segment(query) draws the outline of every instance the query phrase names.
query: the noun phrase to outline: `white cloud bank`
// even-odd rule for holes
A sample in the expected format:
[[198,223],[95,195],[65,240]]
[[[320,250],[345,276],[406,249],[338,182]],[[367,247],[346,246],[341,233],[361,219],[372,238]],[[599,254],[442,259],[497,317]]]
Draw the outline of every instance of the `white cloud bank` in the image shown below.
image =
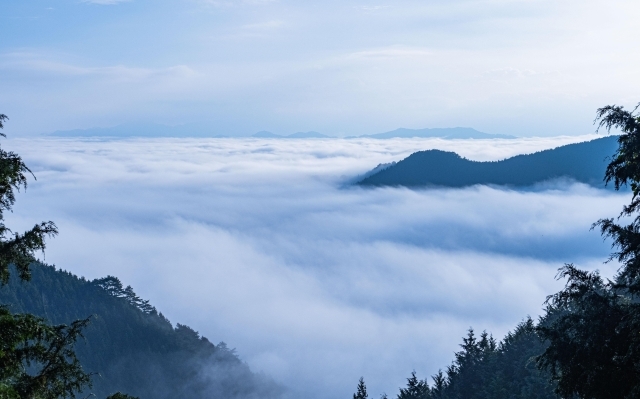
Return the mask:
[[525,316],[539,315],[545,297],[561,285],[552,278],[562,262],[575,262],[584,267],[600,268],[609,248],[589,226],[596,219],[617,214],[626,196],[578,185],[552,190],[525,193],[481,187],[456,190],[357,189],[343,187],[344,181],[381,163],[400,159],[417,150],[431,148],[452,149],[472,159],[487,160],[548,148],[581,138],[559,138],[481,141],[405,140],[340,140],[168,139],[112,141],[76,140],[9,140],[4,146],[21,154],[38,178],[20,198],[8,224],[26,227],[39,220],[55,220],[62,234],[50,242],[46,261],[89,278],[116,274],[174,321],[189,324],[214,341],[225,340],[256,370],[263,370],[292,389],[295,397],[325,398],[350,397],[360,376],[365,378],[373,398],[384,391],[393,395],[414,368],[422,378],[448,365],[469,325],[501,336]]

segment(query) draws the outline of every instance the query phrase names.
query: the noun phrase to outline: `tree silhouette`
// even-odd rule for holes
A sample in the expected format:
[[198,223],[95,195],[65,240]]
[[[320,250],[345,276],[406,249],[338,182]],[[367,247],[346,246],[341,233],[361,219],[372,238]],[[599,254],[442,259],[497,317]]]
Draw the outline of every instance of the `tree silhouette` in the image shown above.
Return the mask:
[[357,392],[353,395],[353,399],[368,399],[368,396],[365,383],[363,377],[361,377],[358,384],[357,388]]
[[397,397],[399,399],[429,399],[430,395],[430,390],[428,385],[425,380],[419,380],[416,375],[414,370],[411,375],[407,380],[407,388],[401,388],[399,393]]
[[[77,320],[68,325],[51,326],[43,319],[30,314],[13,314],[4,306],[0,306],[0,398],[51,399],[73,397],[91,383],[90,374],[84,372],[73,349],[74,344],[88,323],[89,319]],[[18,154],[0,149],[0,287],[8,283],[12,266],[16,270],[20,280],[30,280],[30,265],[36,261],[35,252],[45,250],[45,239],[58,233],[55,224],[50,221],[37,224],[31,229],[23,233],[14,233],[4,223],[4,212],[11,210],[15,202],[15,192],[27,187],[27,174],[34,176]],[[8,119],[6,115],[0,113],[0,128],[4,128],[4,122]]]
[[[619,261],[621,266],[611,281],[606,281],[596,272],[583,271],[569,263],[559,270],[558,278],[566,278],[565,288],[547,299],[547,311],[537,329],[549,345],[537,361],[539,366],[550,371],[552,377],[558,384],[557,392],[564,397],[576,396],[587,399],[614,398],[635,398],[640,396],[640,303],[638,296],[640,289],[640,150],[640,118],[635,112],[638,107],[629,112],[622,107],[613,105],[598,109],[595,122],[609,131],[613,128],[618,128],[624,133],[618,137],[619,147],[608,165],[604,179],[608,183],[613,182],[615,189],[630,185],[633,196],[629,205],[624,206],[619,218],[602,219],[595,223],[604,237],[611,238],[614,250],[609,259]],[[631,221],[627,224],[619,224],[620,217]]]

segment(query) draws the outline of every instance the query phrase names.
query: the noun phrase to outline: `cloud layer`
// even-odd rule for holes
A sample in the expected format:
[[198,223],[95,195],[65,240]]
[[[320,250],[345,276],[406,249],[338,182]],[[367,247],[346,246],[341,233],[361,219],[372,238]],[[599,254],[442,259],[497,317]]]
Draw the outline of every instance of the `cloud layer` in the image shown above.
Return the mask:
[[330,398],[351,396],[359,377],[363,375],[374,398],[384,391],[392,395],[414,368],[424,378],[448,364],[468,326],[489,330],[499,338],[525,316],[540,314],[544,298],[562,285],[553,279],[557,268],[569,261],[610,274],[616,265],[601,265],[610,248],[588,227],[598,218],[616,215],[627,196],[578,185],[557,185],[525,192],[476,187],[460,190],[358,189],[344,183],[378,164],[401,159],[412,152],[429,148],[452,149],[472,159],[490,160],[551,147],[582,138],[568,137],[553,139],[493,140],[264,140],[254,139],[10,140],[4,146],[21,154],[38,178],[20,198],[8,224],[25,228],[39,220],[55,220],[62,234],[50,242],[45,261],[92,279],[114,273],[164,312],[173,321],[190,325],[214,341],[225,340],[256,370],[262,370],[288,386],[295,397]]

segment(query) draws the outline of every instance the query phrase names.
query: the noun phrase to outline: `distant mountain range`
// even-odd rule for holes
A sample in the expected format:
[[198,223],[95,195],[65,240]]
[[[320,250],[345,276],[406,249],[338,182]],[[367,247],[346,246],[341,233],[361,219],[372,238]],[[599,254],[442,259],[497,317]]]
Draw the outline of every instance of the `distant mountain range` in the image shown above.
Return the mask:
[[336,138],[334,137],[325,135],[314,131],[304,132],[299,132],[288,135],[279,135],[271,132],[265,131],[261,131],[252,135],[251,137],[264,138]]
[[56,131],[48,135],[59,137],[113,137],[117,138],[132,137],[225,137],[221,135],[216,135],[212,133],[211,129],[195,125],[184,125],[172,126],[157,124],[123,124],[111,127],[101,128],[76,129],[72,130]]
[[618,149],[617,136],[609,136],[587,142],[567,145],[527,155],[520,155],[500,161],[488,162],[479,162],[466,159],[453,152],[430,150],[417,152],[398,162],[388,165],[379,165],[356,184],[363,186],[391,186],[424,187],[434,186],[449,187],[463,187],[481,184],[520,187],[528,186],[555,179],[566,178],[591,185],[595,187],[604,188],[604,176],[608,160]]
[[[112,127],[65,130],[60,130],[49,134],[49,136],[62,137],[112,137],[116,138],[135,137],[209,137],[213,138],[232,137],[248,137],[217,134],[210,128],[201,125],[191,124],[172,126],[157,124],[123,124]],[[356,138],[373,138],[377,139],[400,138],[431,138],[454,139],[484,139],[499,138],[503,139],[516,138],[514,136],[484,133],[471,128],[457,127],[453,128],[413,129],[402,128],[387,132],[369,135],[345,137],[349,139]],[[315,131],[299,132],[287,135],[278,134],[267,131],[261,131],[249,136],[259,138],[336,138]]]
[[432,138],[455,139],[487,139],[494,138],[509,139],[516,138],[515,136],[498,134],[490,134],[478,131],[472,128],[462,127],[455,127],[453,128],[436,128],[412,129],[400,128],[392,131],[370,135],[358,136],[361,137],[365,137],[381,139],[396,138]]

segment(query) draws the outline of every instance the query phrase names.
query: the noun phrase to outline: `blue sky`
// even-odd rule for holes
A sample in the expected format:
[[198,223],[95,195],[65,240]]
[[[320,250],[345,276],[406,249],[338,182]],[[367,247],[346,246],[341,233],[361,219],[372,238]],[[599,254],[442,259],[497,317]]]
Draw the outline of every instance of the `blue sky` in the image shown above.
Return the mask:
[[185,0],[93,0],[7,0],[0,18],[0,111],[12,117],[8,133],[34,134],[63,129],[105,127],[128,123],[192,124],[212,130],[212,134],[250,134],[264,129],[283,134],[311,130],[338,136],[381,132],[401,127],[411,128],[469,126],[487,132],[520,135],[584,134],[593,132],[592,122],[596,107],[612,103],[632,105],[638,101],[640,56],[635,51],[639,28],[635,22],[640,6],[635,1],[519,1],[513,0],[391,1]]

